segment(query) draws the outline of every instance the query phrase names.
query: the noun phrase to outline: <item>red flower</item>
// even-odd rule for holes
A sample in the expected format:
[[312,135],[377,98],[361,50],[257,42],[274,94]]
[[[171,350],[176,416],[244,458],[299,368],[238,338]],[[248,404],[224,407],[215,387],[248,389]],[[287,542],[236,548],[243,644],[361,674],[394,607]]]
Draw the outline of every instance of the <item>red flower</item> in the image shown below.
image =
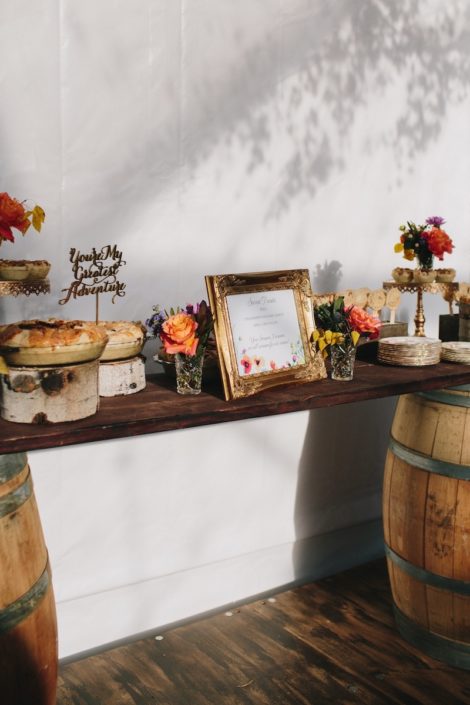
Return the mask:
[[244,370],[244,374],[250,374],[252,367],[253,362],[251,358],[247,355],[246,354],[241,358],[240,363]]
[[30,222],[26,216],[26,212],[22,204],[15,199],[10,197],[6,191],[0,194],[0,239],[5,239],[14,242],[14,237],[11,228],[15,228],[19,230],[24,234],[30,226]]
[[438,227],[433,227],[430,231],[426,231],[422,234],[426,237],[428,248],[432,254],[436,256],[439,260],[443,260],[444,254],[447,253],[452,253],[454,247],[452,240],[444,230]]
[[357,306],[352,306],[348,312],[348,317],[349,323],[352,329],[363,335],[366,335],[372,339],[377,338],[378,337],[381,325],[381,321],[377,318],[369,314],[363,309]]

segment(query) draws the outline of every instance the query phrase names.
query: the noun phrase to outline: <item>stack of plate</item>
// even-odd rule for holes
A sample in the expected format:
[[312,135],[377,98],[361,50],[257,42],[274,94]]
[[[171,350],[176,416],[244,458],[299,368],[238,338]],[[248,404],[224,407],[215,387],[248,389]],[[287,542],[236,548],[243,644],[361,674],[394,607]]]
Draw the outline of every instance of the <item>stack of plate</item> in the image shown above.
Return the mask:
[[378,360],[383,363],[391,365],[402,366],[424,366],[437,364],[440,360],[441,350],[441,341],[435,338],[404,336],[399,336],[380,339],[378,340]]
[[464,341],[452,341],[450,342],[446,342],[442,344],[441,359],[446,361],[466,364],[470,364],[470,342]]

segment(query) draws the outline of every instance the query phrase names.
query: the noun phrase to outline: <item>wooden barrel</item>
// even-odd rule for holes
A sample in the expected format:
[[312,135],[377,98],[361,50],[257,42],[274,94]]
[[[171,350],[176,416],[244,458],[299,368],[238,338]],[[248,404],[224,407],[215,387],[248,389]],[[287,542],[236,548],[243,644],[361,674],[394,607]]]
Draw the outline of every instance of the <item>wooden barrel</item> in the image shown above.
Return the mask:
[[470,670],[470,385],[449,389],[405,395],[400,397],[392,426],[390,445],[386,460],[383,495],[383,513],[385,545],[397,626],[403,637],[428,654],[454,666]]
[[461,341],[470,341],[470,303],[466,303],[460,300],[459,307],[459,330],[458,339]]
[[57,673],[57,634],[55,604],[53,595],[47,554],[33,490],[30,472],[25,454],[0,455],[0,705],[54,705],[56,701]]

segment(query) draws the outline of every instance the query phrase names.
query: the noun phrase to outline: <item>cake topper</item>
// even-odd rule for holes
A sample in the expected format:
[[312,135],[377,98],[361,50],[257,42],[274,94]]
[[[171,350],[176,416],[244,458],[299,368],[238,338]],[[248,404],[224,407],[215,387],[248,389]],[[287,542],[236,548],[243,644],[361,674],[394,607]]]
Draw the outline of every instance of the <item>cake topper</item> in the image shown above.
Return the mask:
[[103,293],[112,293],[111,302],[115,303],[116,297],[124,297],[126,285],[118,279],[119,270],[126,262],[116,244],[103,246],[99,249],[93,247],[91,251],[83,253],[75,248],[70,248],[69,259],[72,265],[72,271],[74,278],[68,287],[62,290],[65,295],[59,300],[59,304],[63,305],[76,298],[95,294],[96,300],[96,323],[99,319],[99,295]]

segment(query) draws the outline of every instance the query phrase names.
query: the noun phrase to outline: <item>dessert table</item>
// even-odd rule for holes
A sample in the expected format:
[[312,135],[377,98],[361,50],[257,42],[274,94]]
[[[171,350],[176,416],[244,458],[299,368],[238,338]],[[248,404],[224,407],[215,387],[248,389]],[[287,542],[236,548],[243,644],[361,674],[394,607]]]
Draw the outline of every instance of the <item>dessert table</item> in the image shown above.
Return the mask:
[[[470,367],[448,363],[427,367],[393,367],[358,359],[356,363],[354,379],[345,383],[328,379],[296,385],[281,386],[264,391],[260,394],[229,402],[224,400],[222,387],[216,384],[205,387],[199,396],[190,397],[177,395],[174,381],[162,374],[148,376],[146,388],[137,394],[101,399],[99,411],[93,416],[73,422],[39,425],[12,423],[0,420],[0,454],[23,452],[116,438],[120,438],[260,417],[332,406],[470,383]],[[372,347],[376,343],[370,343],[363,347]]]
[[[20,571],[26,572],[31,589],[23,593],[11,604],[0,600],[0,691],[3,705],[54,705],[57,680],[57,656],[55,608],[47,556],[33,493],[26,452],[90,442],[141,435],[327,407],[417,392],[425,392],[470,384],[470,366],[448,363],[425,367],[394,367],[375,362],[376,342],[361,346],[352,381],[340,382],[329,379],[268,389],[257,395],[229,402],[225,401],[221,383],[206,387],[198,397],[181,396],[176,393],[175,382],[163,374],[148,376],[146,389],[133,395],[101,398],[99,411],[93,416],[73,422],[39,425],[12,423],[0,419],[0,548],[8,560],[12,528],[21,513],[28,511],[31,515],[25,520],[26,530],[35,536],[22,535],[19,544],[30,546],[20,560],[11,560],[7,580],[14,584]],[[38,565],[34,578],[29,573],[29,556],[34,556]],[[10,493],[2,497],[2,488],[7,487],[9,481],[13,483]],[[12,511],[10,501],[18,502]],[[2,515],[2,501],[7,503]],[[21,486],[19,478],[22,472],[24,476]],[[25,660],[25,652],[30,658],[29,662]]]

